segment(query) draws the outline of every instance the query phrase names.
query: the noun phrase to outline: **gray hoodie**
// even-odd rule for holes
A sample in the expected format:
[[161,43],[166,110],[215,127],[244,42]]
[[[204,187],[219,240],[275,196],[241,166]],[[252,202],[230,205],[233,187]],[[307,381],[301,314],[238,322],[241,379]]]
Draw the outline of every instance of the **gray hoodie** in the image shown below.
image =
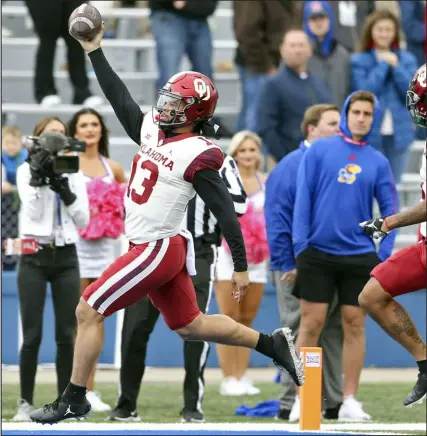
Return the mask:
[[331,93],[332,103],[341,108],[351,89],[350,80],[350,53],[340,44],[335,41],[333,43],[333,49],[330,55],[326,57],[322,56],[316,42],[313,42],[313,55],[308,62],[308,67],[310,72],[324,80]]

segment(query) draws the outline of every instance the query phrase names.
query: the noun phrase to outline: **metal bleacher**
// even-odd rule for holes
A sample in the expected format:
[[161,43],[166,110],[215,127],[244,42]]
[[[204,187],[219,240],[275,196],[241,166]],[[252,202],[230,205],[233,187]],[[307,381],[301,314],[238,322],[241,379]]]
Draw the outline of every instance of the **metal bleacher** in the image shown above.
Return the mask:
[[[2,25],[13,32],[12,37],[2,39],[2,123],[17,124],[25,134],[30,134],[36,122],[42,117],[55,114],[67,121],[72,115],[79,107],[65,103],[58,108],[44,109],[34,102],[33,92],[34,61],[38,40],[34,33],[25,7],[22,1],[13,1],[2,5]],[[155,59],[155,44],[149,31],[139,36],[135,30],[139,24],[137,20],[147,19],[150,10],[144,8],[113,8],[103,14],[104,20],[117,19],[116,38],[103,40],[103,48],[110,63],[128,87],[135,100],[140,104],[143,111],[149,110],[155,99],[157,71]],[[221,1],[219,7],[210,21],[213,36],[214,54],[214,79],[218,87],[220,98],[217,111],[223,125],[232,131],[240,106],[240,88],[237,72],[220,72],[218,66],[223,63],[231,63],[236,45],[232,28],[232,12],[229,1]],[[109,105],[98,108],[104,116],[111,134],[111,156],[127,169],[135,152],[135,144],[128,138]],[[419,201],[420,191],[418,172],[424,143],[416,142],[413,146],[408,169],[399,188],[402,208]],[[54,73],[57,89],[64,103],[70,102],[72,90],[69,84],[68,73],[65,69],[66,59],[63,41],[59,39],[55,60]],[[416,240],[416,230],[412,227],[400,231],[396,247],[402,247]],[[91,90],[96,94],[102,94],[88,60],[88,73],[91,84]],[[187,69],[191,66],[185,58],[182,64],[182,69]],[[220,146],[227,148],[228,140],[220,140]]]

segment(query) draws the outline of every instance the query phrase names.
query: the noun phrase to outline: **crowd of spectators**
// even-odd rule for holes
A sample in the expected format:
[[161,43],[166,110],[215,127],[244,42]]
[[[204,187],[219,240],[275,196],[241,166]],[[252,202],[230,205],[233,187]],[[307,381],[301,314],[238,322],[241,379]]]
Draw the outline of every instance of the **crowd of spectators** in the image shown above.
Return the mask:
[[[277,224],[274,215],[273,193],[269,198],[269,188],[285,168],[296,177],[282,178],[283,209],[289,212],[287,219],[290,234],[295,201],[301,216],[302,200],[297,198],[295,182],[299,163],[312,141],[338,134],[353,135],[346,119],[349,106],[355,102],[347,99],[350,94],[365,91],[360,100],[365,104],[372,94],[375,113],[369,131],[369,144],[383,155],[372,152],[384,177],[384,166],[390,167],[394,178],[382,185],[378,200],[384,211],[391,212],[390,198],[408,165],[411,146],[416,138],[425,140],[425,131],[416,130],[406,109],[405,98],[408,85],[419,65],[425,62],[426,49],[425,36],[426,1],[422,0],[386,1],[315,1],[233,0],[233,28],[237,46],[233,62],[240,81],[241,106],[228,151],[235,160],[252,208],[263,215],[265,203],[267,221],[261,224],[266,246],[268,237],[271,260],[264,254],[251,263],[251,287],[244,304],[237,309],[229,294],[232,267],[229,253],[225,244],[220,247],[215,289],[220,311],[249,326],[255,317],[261,302],[268,269],[272,270],[282,322],[293,317],[296,331],[302,318],[303,343],[317,342],[324,326],[327,334],[320,337],[320,343],[335,356],[326,365],[326,416],[336,419],[345,396],[353,398],[355,402],[347,403],[347,416],[363,420],[370,419],[355,399],[359,374],[352,375],[354,384],[343,388],[333,375],[348,370],[339,357],[344,346],[353,356],[365,332],[354,328],[354,312],[344,311],[341,323],[341,305],[348,306],[329,295],[322,302],[330,305],[315,325],[317,311],[301,313],[298,300],[294,294],[297,267],[290,238],[288,251],[275,247]],[[213,59],[211,19],[220,4],[218,0],[149,0],[144,2],[125,0],[118,2],[103,2],[105,7],[147,7],[151,9],[150,22],[158,70],[157,89],[179,70],[182,58],[188,56],[192,69],[211,77],[217,74]],[[93,108],[104,101],[90,92],[83,50],[68,34],[66,27],[67,16],[82,0],[25,0],[39,40],[35,69],[34,98],[43,107],[55,107],[61,104],[53,79],[53,63],[56,40],[62,36],[67,44],[69,70],[74,96],[72,103]],[[16,179],[17,169],[25,162],[28,154],[18,127],[10,125],[2,128],[2,238],[17,238],[19,234],[18,217],[20,202]],[[224,395],[260,394],[259,390],[246,377],[250,351],[220,345],[217,349],[224,380],[220,391]],[[285,379],[280,418],[295,420],[299,417],[299,396]],[[93,176],[105,170],[105,176],[121,183],[125,181],[123,170],[97,147],[95,155],[99,167]],[[87,139],[79,123],[85,117],[97,124],[98,146],[107,130],[98,112],[84,111],[77,116],[72,133],[81,139]],[[6,256],[2,247],[2,270],[13,270],[18,262],[16,256]],[[82,276],[82,289],[102,272],[98,267],[95,276],[92,271]],[[351,184],[357,172],[345,167],[342,183]],[[297,179],[309,189],[310,175]],[[26,401],[32,403],[32,384]],[[46,18],[47,12],[62,19]],[[359,321],[363,324],[363,314],[358,311]],[[260,238],[246,244],[260,244]],[[332,343],[328,343],[324,336],[333,337]],[[91,177],[89,163],[85,173]],[[356,296],[350,307],[358,304]],[[387,247],[386,258],[393,247]],[[316,255],[324,261],[320,250]],[[348,291],[349,283],[341,285]],[[380,260],[370,259],[373,265]]]

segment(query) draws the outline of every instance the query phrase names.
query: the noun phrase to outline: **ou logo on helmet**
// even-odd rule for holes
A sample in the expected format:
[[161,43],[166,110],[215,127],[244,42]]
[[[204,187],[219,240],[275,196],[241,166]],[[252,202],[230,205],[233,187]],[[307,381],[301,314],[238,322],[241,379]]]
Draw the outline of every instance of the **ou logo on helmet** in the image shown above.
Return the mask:
[[199,95],[202,100],[209,100],[210,96],[210,90],[209,86],[206,85],[205,81],[199,78],[195,78],[193,84],[194,82],[194,88],[195,90]]
[[426,87],[427,83],[426,71],[426,67],[424,66],[422,67],[421,67],[419,72],[417,80],[421,85],[421,86]]

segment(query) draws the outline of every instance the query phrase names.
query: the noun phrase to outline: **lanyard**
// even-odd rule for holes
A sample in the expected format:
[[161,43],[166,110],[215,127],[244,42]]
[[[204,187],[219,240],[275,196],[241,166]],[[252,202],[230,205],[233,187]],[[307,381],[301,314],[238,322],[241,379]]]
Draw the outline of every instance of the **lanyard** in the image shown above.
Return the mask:
[[57,214],[58,226],[61,227],[62,225],[61,208],[61,199],[58,193],[56,193],[57,205]]

